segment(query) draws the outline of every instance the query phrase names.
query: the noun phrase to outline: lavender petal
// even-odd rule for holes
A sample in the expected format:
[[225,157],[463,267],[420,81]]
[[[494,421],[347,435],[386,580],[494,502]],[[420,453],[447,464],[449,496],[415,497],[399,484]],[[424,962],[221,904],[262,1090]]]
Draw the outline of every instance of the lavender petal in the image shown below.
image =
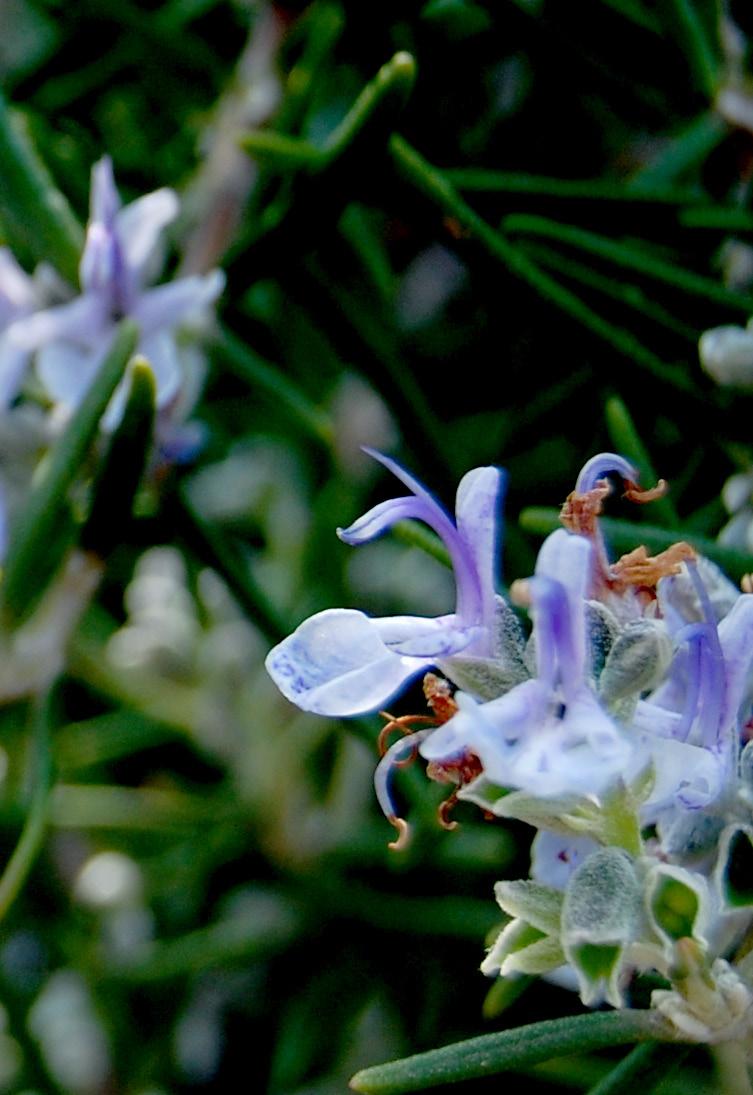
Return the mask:
[[266,658],[266,669],[284,696],[304,710],[331,716],[350,716],[376,710],[394,695],[404,683],[426,666],[426,659],[406,657],[394,653],[386,647],[372,621],[360,611],[345,609],[332,609],[319,613],[302,623],[295,632],[275,647]]
[[145,291],[137,298],[131,313],[145,336],[158,329],[171,328],[199,315],[218,298],[224,286],[224,276],[220,270],[206,275],[185,277]]
[[485,626],[491,630],[495,617],[495,584],[501,534],[500,504],[506,480],[505,472],[495,467],[490,466],[475,469],[464,476],[459,485],[456,498],[456,523],[459,534],[466,547],[469,558],[464,582],[478,584],[482,605],[482,616]]
[[174,191],[168,188],[161,188],[132,202],[119,211],[115,223],[115,229],[120,240],[126,262],[136,285],[141,286],[146,271],[158,246],[161,234],[166,227],[179,215],[179,201]]

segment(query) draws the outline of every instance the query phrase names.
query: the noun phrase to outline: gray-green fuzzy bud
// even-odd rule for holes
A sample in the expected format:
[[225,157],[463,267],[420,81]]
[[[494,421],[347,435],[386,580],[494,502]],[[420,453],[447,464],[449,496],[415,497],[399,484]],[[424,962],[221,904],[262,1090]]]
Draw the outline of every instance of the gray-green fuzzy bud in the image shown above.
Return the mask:
[[599,682],[599,691],[605,702],[609,704],[629,696],[635,696],[656,686],[666,672],[672,657],[672,643],[663,624],[652,619],[639,619],[630,622],[621,632],[614,642],[607,657]]
[[631,858],[624,852],[614,848],[603,848],[594,853],[574,871],[566,890],[562,913],[562,941],[565,955],[574,968],[579,982],[581,998],[586,1006],[598,1003],[603,996],[617,1008],[623,1005],[618,983],[622,957],[626,948],[636,936],[641,915],[640,904],[641,890]]

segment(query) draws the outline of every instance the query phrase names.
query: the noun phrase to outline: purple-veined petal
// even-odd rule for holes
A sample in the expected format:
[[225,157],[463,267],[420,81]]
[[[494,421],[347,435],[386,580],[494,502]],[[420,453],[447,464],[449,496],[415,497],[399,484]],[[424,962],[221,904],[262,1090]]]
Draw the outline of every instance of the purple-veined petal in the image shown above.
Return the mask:
[[304,710],[331,716],[350,716],[376,710],[395,694],[404,683],[427,666],[426,659],[395,654],[386,647],[372,621],[363,612],[347,609],[330,609],[319,613],[305,621],[269,653],[265,662],[267,670],[283,694]]
[[655,776],[654,783],[648,801],[643,805],[642,813],[647,821],[653,820],[662,809],[672,805],[677,800],[687,808],[700,808],[707,805],[717,797],[722,788],[723,769],[719,758],[708,749],[668,738],[657,738],[647,734],[642,741],[644,753],[652,758]]
[[720,745],[721,727],[720,721],[724,699],[725,686],[725,674],[723,653],[719,639],[716,619],[707,590],[694,561],[687,560],[685,564],[698,598],[703,615],[700,674],[699,719],[699,731],[700,743],[715,750]]
[[638,473],[636,468],[620,455],[608,452],[595,455],[582,468],[577,478],[575,489],[577,493],[585,493],[593,489],[598,481],[613,473],[618,474],[623,480],[637,482],[638,478]]
[[388,648],[395,653],[412,657],[420,657],[427,660],[451,657],[465,649],[479,636],[481,629],[477,627],[463,627],[457,621],[455,614],[437,618],[409,617],[392,617],[372,620],[373,625]]
[[220,270],[206,275],[185,277],[148,290],[139,295],[131,312],[145,337],[158,329],[168,329],[193,319],[200,319],[205,309],[217,299],[224,286],[224,276]]
[[585,601],[591,577],[592,549],[588,539],[558,529],[546,539],[539,552],[534,579],[530,581],[537,648],[537,657],[540,676],[553,684],[557,672],[567,698],[582,682],[585,670],[586,645],[585,632]]
[[121,209],[116,218],[115,227],[131,275],[136,286],[143,285],[143,278],[159,242],[161,233],[179,214],[179,201],[174,191],[168,188],[161,188],[134,201]]
[[495,467],[489,466],[475,469],[465,475],[459,485],[456,498],[456,520],[457,528],[473,560],[481,595],[484,625],[491,630],[495,617],[495,585],[501,536],[501,521],[500,506],[506,479],[505,472]]

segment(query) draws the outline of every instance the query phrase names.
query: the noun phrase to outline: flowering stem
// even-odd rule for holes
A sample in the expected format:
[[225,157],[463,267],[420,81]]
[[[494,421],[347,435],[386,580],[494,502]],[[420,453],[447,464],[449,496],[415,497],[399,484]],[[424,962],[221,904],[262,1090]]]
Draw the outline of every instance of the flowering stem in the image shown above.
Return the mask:
[[720,1043],[712,1048],[712,1054],[714,1058],[720,1085],[720,1095],[753,1095],[753,1091],[747,1066],[745,1049],[742,1043],[738,1041],[730,1041]]
[[34,790],[28,814],[19,840],[0,878],[0,923],[4,919],[24,884],[41,848],[48,823],[50,799],[53,782],[53,767],[51,751],[51,704],[54,684],[41,696],[35,698],[32,705],[33,721],[32,729],[34,750],[33,765]]

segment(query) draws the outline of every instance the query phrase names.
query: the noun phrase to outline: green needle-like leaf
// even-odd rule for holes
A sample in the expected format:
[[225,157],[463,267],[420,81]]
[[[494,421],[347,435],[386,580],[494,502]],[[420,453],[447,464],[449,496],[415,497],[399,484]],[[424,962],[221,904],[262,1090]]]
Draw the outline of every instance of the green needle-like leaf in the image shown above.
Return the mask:
[[623,1010],[614,1012],[596,1013],[545,1021],[472,1039],[406,1058],[363,1070],[351,1079],[351,1088],[366,1095],[393,1095],[422,1090],[438,1085],[494,1075],[511,1069],[522,1068],[556,1057],[591,1051],[615,1045],[635,1043],[648,1039],[670,1041],[668,1028],[657,1012],[646,1010]]
[[92,491],[93,500],[90,513],[81,537],[81,546],[105,559],[120,542],[131,519],[134,501],[146,467],[152,454],[156,391],[155,378],[149,363],[144,358],[136,358],[131,366],[129,395],[122,418],[102,459]]
[[63,434],[53,447],[25,508],[12,531],[0,595],[0,614],[8,624],[19,621],[32,608],[67,547],[67,543],[56,535],[70,513],[68,496],[97,432],[101,418],[136,346],[138,332],[134,322],[126,320],[121,323],[113,343],[94,380]]
[[262,358],[226,329],[216,344],[217,351],[229,370],[250,385],[253,390],[262,392],[274,401],[275,406],[284,410],[296,426],[319,442],[331,446],[334,439],[334,426],[328,415],[313,403],[299,387],[276,366]]
[[680,1064],[689,1051],[689,1046],[656,1042],[646,1042],[637,1046],[611,1071],[589,1091],[587,1095],[633,1095],[637,1090],[646,1095],[671,1072]]
[[327,140],[324,150],[325,156],[330,165],[347,151],[355,157],[370,145],[381,129],[383,135],[385,121],[389,125],[406,104],[413,88],[416,76],[416,63],[411,54],[403,51],[395,54],[379,71],[374,79],[365,87],[344,119]]
[[13,114],[4,98],[0,94],[0,214],[11,242],[28,253],[33,260],[50,262],[74,285],[78,279],[78,265],[83,245],[83,232],[66,199],[56,187],[47,169],[37,154],[25,129],[21,117]]
[[748,314],[753,310],[753,296],[729,289],[712,279],[683,269],[676,264],[666,262],[632,245],[570,225],[529,214],[514,214],[505,218],[501,227],[506,233],[539,236],[551,239],[594,255],[668,285],[681,291]]
[[[390,150],[397,169],[411,184],[453,218],[495,258],[544,298],[611,345],[632,361],[650,371],[660,380],[688,393],[694,392],[696,386],[685,371],[667,364],[640,342],[629,330],[618,327],[590,308],[579,297],[542,270],[523,250],[510,241],[504,233],[494,229],[465,202],[441,171],[428,162],[400,136],[394,136],[390,143]],[[506,219],[517,229],[520,223],[539,222],[544,218],[520,217]],[[710,281],[715,290],[720,288]]]
[[31,708],[33,741],[33,773],[34,789],[21,836],[0,877],[0,922],[4,920],[6,915],[18,896],[40,851],[47,828],[50,809],[50,798],[54,780],[54,769],[51,749],[53,685],[41,696],[34,697]]
[[[666,28],[677,41],[697,84],[712,101],[717,91],[719,64],[710,35],[698,11],[697,0],[662,0],[658,7]],[[716,12],[715,7],[712,17],[716,22]]]

